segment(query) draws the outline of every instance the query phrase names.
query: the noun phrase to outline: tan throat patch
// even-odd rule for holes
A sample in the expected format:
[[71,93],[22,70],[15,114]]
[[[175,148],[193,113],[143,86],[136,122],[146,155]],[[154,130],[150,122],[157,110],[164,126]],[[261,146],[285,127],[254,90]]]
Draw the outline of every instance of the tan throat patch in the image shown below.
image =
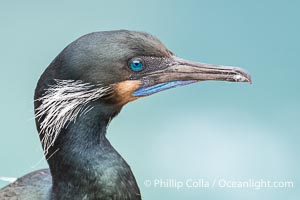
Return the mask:
[[114,98],[117,102],[118,104],[123,105],[131,101],[138,99],[140,97],[136,97],[132,96],[132,93],[137,90],[140,86],[142,84],[140,80],[127,80],[125,81],[124,81],[114,84],[114,94],[115,94]]

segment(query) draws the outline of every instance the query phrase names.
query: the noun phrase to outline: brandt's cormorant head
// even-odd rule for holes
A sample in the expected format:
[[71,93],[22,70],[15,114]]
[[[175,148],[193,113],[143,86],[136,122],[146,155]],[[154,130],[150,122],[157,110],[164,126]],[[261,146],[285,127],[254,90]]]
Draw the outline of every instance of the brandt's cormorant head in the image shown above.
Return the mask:
[[114,86],[113,92],[122,104],[140,97],[145,96],[174,87],[207,80],[217,80],[239,82],[251,82],[251,77],[247,72],[240,68],[223,66],[194,62],[182,59],[177,57],[161,43],[158,39],[147,33],[123,30],[117,31],[97,32],[85,35],[72,43],[63,50],[51,64],[44,74],[44,78],[51,82],[51,80],[80,80],[85,83],[89,83],[95,85],[100,84],[103,86]]
[[91,102],[100,102],[119,109],[125,104],[130,101],[162,91],[171,88],[207,80],[215,80],[239,82],[251,82],[251,77],[247,72],[240,68],[200,63],[186,60],[177,57],[169,50],[156,38],[146,33],[133,31],[121,30],[117,31],[95,32],[84,36],[78,39],[65,48],[55,59],[46,70],[40,79],[36,90],[35,99],[38,100],[35,105],[37,117],[41,119],[37,121],[40,132],[46,132],[54,137],[51,139],[47,138],[43,140],[45,150],[53,143],[59,131],[70,121],[74,120],[83,110],[88,111],[87,105]]

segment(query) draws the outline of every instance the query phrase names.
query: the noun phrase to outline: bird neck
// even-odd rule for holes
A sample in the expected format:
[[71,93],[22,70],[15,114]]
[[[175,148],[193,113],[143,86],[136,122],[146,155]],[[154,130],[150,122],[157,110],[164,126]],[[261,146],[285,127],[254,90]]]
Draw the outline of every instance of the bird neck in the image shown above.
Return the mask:
[[89,112],[79,115],[75,122],[71,122],[68,127],[62,130],[51,149],[52,152],[55,152],[52,157],[48,159],[53,181],[53,195],[52,199],[69,199],[75,195],[80,199],[140,199],[138,186],[129,166],[125,161],[112,146],[106,137],[106,129],[110,121],[120,110],[111,105],[95,104]]

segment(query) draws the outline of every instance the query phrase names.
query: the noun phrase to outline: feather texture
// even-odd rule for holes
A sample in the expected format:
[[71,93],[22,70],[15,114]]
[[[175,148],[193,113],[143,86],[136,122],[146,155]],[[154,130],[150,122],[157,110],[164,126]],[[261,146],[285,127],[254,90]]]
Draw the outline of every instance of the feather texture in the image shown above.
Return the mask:
[[36,109],[35,116],[40,122],[40,130],[39,134],[42,135],[42,144],[45,155],[47,155],[50,147],[53,145],[57,137],[62,129],[67,127],[71,122],[75,122],[77,117],[82,114],[84,114],[93,108],[88,106],[88,103],[98,100],[104,96],[110,94],[112,91],[112,87],[108,86],[103,86],[100,84],[95,85],[78,80],[55,80],[55,84],[46,89],[45,93],[42,97],[36,100],[41,102],[40,106]]

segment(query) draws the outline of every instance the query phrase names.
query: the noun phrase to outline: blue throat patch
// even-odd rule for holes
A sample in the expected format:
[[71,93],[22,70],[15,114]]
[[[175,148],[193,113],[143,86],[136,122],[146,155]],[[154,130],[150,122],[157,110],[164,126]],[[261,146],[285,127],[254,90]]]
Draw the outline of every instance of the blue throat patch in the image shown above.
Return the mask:
[[182,86],[197,82],[196,80],[188,80],[186,81],[174,81],[163,83],[162,83],[148,87],[142,87],[138,89],[133,93],[132,92],[132,96],[147,96],[164,90],[172,88],[179,86]]

